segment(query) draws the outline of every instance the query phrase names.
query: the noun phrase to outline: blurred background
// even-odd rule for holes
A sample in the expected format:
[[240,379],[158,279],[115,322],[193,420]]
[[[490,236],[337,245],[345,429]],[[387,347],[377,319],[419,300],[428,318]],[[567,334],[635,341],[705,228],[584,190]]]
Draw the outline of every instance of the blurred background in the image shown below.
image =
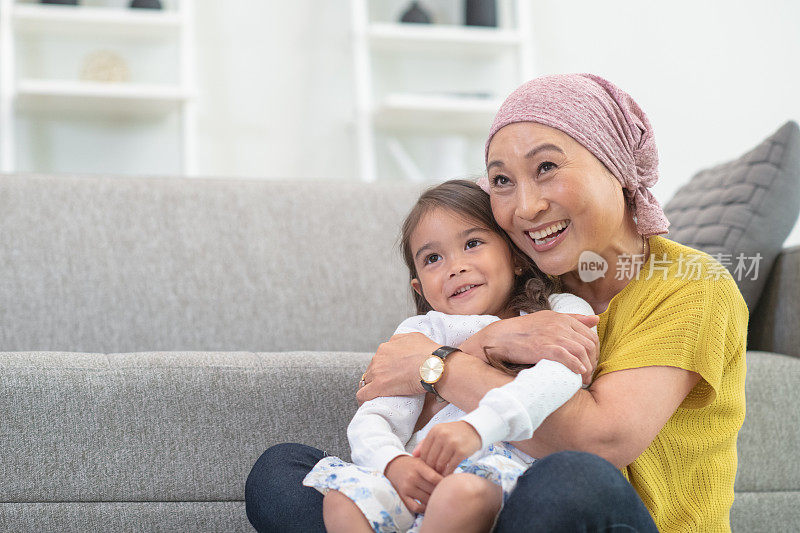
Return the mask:
[[[800,120],[800,2],[787,0],[742,1],[532,0],[293,0],[285,3],[274,0],[0,0],[0,169],[4,172],[86,173],[233,178],[363,180],[440,180],[483,173],[483,142],[494,112],[513,87],[534,76],[553,73],[592,72],[611,80],[632,95],[651,118],[660,152],[661,178],[653,193],[663,204],[698,170],[739,156],[789,120]],[[800,224],[796,226],[786,244],[800,244]]]

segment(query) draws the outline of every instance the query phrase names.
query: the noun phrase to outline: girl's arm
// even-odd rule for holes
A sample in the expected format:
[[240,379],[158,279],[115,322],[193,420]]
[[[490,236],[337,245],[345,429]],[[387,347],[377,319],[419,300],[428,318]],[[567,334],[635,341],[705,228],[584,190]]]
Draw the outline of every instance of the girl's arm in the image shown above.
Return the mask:
[[501,387],[490,390],[480,401],[478,407],[461,418],[475,429],[481,440],[480,447],[485,448],[499,441],[517,441],[531,438],[533,433],[550,414],[563,405],[581,388],[581,377],[559,363],[543,359],[533,367],[522,370],[514,380]]
[[347,435],[351,450],[351,458],[354,463],[383,473],[389,462],[401,455],[409,455],[404,448],[410,438],[417,420],[422,410],[425,395],[393,397],[380,397],[367,402],[360,406],[347,428]]
[[[544,359],[533,367],[522,370],[511,382],[487,392],[481,400],[477,408],[461,418],[470,424],[478,434],[481,441],[478,445],[483,448],[500,441],[517,441],[531,438],[533,433],[548,416],[572,397],[581,387],[581,377],[560,363]],[[584,300],[567,292],[550,296],[552,310],[561,313],[575,313],[587,315],[594,315],[593,308]],[[478,451],[470,448],[470,452]]]
[[[405,449],[405,445],[410,439],[424,404],[425,395],[423,390],[421,394],[410,396],[400,396],[378,397],[361,405],[348,426],[347,433],[351,451],[351,458],[354,463],[383,473],[390,462],[400,455],[409,455]],[[431,314],[410,317],[402,322],[395,331],[395,335],[414,333],[436,338],[440,336]]]
[[462,417],[459,421],[442,424],[433,427],[426,437],[414,451],[414,456],[419,456],[430,466],[443,475],[449,475],[461,461],[479,450],[501,441],[517,441],[531,438],[534,431],[547,416],[567,402],[581,387],[581,377],[559,363],[543,359],[533,367],[524,370],[508,384],[491,390],[485,395],[476,409]]

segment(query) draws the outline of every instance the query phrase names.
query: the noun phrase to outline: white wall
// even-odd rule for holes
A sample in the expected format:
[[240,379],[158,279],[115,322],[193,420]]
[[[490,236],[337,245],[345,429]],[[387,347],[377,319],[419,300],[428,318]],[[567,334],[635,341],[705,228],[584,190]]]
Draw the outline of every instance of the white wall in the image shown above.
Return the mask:
[[[705,2],[685,0],[642,2],[638,0],[532,0],[538,72],[544,73],[589,71],[605,76],[630,93],[647,112],[655,129],[661,156],[661,181],[653,191],[662,204],[699,169],[738,156],[790,119],[800,121],[800,2],[784,0]],[[250,176],[291,179],[313,177],[350,180],[355,174],[349,1],[294,0],[290,2],[240,0],[197,0],[200,101],[199,139],[201,175]],[[800,223],[788,242],[800,245]]]
[[204,175],[282,178],[316,178],[351,179],[355,175],[353,118],[354,114],[352,54],[350,46],[350,14],[348,1],[294,0],[287,2],[252,0],[196,0],[199,102],[198,133],[199,173]]
[[[631,94],[648,114],[655,131],[660,153],[660,180],[653,192],[662,204],[699,169],[734,158],[754,146],[789,119],[800,121],[800,2],[786,0],[744,1],[699,1],[643,2],[635,0],[592,2],[576,0],[535,0],[535,37],[538,69],[544,74],[560,72],[593,72],[609,79]],[[787,243],[800,244],[800,224],[797,224]]]

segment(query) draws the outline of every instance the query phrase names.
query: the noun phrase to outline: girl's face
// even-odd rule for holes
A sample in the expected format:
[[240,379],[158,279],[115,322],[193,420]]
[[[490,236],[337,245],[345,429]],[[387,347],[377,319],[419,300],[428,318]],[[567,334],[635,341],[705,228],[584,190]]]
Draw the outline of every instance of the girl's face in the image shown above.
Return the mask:
[[591,250],[611,260],[617,241],[627,234],[627,214],[621,185],[594,155],[568,135],[554,128],[531,122],[509,124],[498,131],[490,142],[487,168],[493,215],[515,244],[546,274],[560,275],[577,269],[580,253]]
[[493,232],[446,209],[436,208],[424,215],[411,235],[409,243],[418,277],[411,280],[412,288],[424,297],[434,310],[447,314],[462,315],[495,315],[505,319],[509,316],[506,309],[514,284],[514,264],[510,248],[502,237]]

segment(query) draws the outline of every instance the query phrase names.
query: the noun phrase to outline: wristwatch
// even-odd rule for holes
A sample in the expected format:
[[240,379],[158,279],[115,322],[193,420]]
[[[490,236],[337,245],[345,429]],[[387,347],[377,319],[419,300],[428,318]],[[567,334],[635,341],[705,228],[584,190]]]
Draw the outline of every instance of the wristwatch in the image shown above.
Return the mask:
[[447,356],[459,349],[449,346],[441,346],[433,352],[431,356],[426,359],[421,365],[419,370],[421,379],[420,382],[424,390],[435,395],[440,402],[446,401],[438,393],[433,385],[440,380],[444,371],[444,362]]

